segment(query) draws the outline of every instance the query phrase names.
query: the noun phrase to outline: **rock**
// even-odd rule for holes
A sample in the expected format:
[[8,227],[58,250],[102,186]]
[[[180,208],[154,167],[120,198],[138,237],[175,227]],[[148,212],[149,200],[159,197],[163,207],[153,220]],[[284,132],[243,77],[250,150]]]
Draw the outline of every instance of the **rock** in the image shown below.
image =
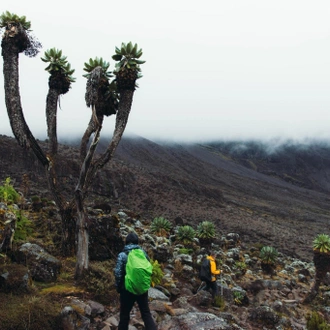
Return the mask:
[[121,252],[124,246],[124,240],[120,234],[119,219],[114,215],[110,216],[92,217],[89,218],[89,252],[90,260],[104,261],[105,260],[111,259],[118,255],[119,252]]
[[28,271],[27,267],[19,264],[9,264],[0,266],[0,292],[19,294],[25,293],[29,292],[31,287],[32,281]]
[[148,295],[149,299],[154,300],[169,301],[169,298],[162,292],[161,291],[151,287],[148,291]]
[[14,257],[17,262],[25,265],[29,268],[32,279],[37,281],[49,283],[50,282],[56,281],[58,275],[61,269],[62,264],[59,260],[51,255],[47,252],[41,247],[36,244],[25,243],[14,253]]
[[256,322],[261,322],[266,325],[271,325],[273,326],[279,322],[280,318],[278,314],[271,308],[268,306],[259,306],[250,310],[249,319]]
[[153,251],[154,259],[158,261],[160,263],[164,263],[168,261],[172,256],[172,254],[170,251],[170,247],[166,244],[161,244],[163,245],[159,245],[153,249]]
[[209,291],[202,290],[198,292],[191,298],[190,302],[194,304],[195,305],[205,307],[209,307],[212,305],[213,299],[211,293],[207,292]]
[[78,313],[70,306],[65,306],[61,312],[61,318],[63,330],[86,330],[88,329],[90,324],[90,320],[86,317]]
[[194,312],[189,312],[189,313],[181,315],[174,317],[174,321],[177,321],[178,327],[169,328],[174,330],[178,329],[201,330],[201,329],[208,330],[226,330],[239,329],[244,330],[237,326],[234,329],[232,324],[228,324],[227,321],[210,313]]

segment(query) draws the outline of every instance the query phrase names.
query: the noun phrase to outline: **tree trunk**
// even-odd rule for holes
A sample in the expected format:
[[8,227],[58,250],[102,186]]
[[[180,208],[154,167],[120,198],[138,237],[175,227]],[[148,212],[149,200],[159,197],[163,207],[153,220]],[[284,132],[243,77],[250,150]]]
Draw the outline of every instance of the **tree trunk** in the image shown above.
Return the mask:
[[328,272],[330,272],[330,254],[328,253],[321,253],[315,249],[313,259],[316,273],[315,274],[315,278],[314,283],[310,291],[307,295],[303,301],[304,304],[307,304],[313,301],[317,294],[318,294],[320,285],[324,280],[327,273]]
[[52,154],[53,162],[57,152],[58,148],[57,133],[57,106],[59,95],[59,94],[54,88],[50,88],[48,92],[46,103],[46,108],[47,128],[48,126],[47,132],[49,140],[50,150],[51,156]]
[[37,157],[44,166],[48,166],[48,160],[32,134],[25,120],[22,109],[20,96],[19,83],[19,69],[18,71],[19,46],[15,44],[16,37],[12,38],[8,37],[3,39],[2,44],[3,67],[5,96],[5,101],[11,127],[14,135],[20,146],[27,148],[31,147]]
[[[21,104],[19,85],[19,60],[20,46],[16,44],[16,37],[5,37],[2,42],[3,69],[4,77],[5,96],[6,106],[12,130],[14,135],[20,146],[27,148],[31,148],[38,159],[45,168],[48,185],[57,206],[59,207],[62,218],[63,230],[69,227],[70,222],[67,218],[66,204],[58,187],[58,182],[56,174],[55,159],[57,151],[56,122],[56,111],[58,95],[54,90],[50,89],[47,99],[46,115],[50,117],[47,118],[48,130],[50,141],[51,156],[47,157],[32,134],[25,120]],[[74,238],[70,232],[62,234],[62,245],[63,251],[67,251],[67,244],[71,251],[71,239],[74,243]],[[70,241],[66,241],[67,237]]]
[[83,207],[83,202],[85,195],[95,176],[98,170],[102,168],[112,157],[119,143],[125,129],[131,108],[134,92],[135,91],[123,91],[121,95],[118,111],[116,117],[116,124],[112,139],[105,153],[95,162],[91,163],[97,145],[99,140],[99,135],[102,127],[100,125],[96,131],[93,141],[82,165],[80,176],[75,195],[78,217],[76,229],[77,228],[78,241],[77,248],[77,260],[75,278],[78,279],[82,277],[85,270],[88,269],[88,227],[87,229],[88,220]]
[[91,144],[88,152],[86,156],[82,165],[78,183],[75,193],[75,198],[77,210],[78,219],[76,224],[77,238],[77,261],[76,265],[75,278],[78,279],[83,276],[84,271],[88,269],[89,260],[88,253],[88,243],[89,245],[88,237],[88,224],[87,217],[85,212],[83,203],[84,201],[83,188],[85,184],[86,175],[89,168],[99,141],[100,133],[102,127],[100,124],[95,133],[94,138]]

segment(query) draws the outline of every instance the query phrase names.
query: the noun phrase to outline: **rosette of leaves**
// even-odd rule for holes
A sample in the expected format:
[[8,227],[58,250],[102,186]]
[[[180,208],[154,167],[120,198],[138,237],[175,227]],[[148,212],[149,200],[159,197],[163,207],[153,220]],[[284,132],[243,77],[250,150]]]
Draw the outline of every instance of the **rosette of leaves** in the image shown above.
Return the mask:
[[273,273],[275,267],[276,259],[277,261],[278,252],[276,248],[269,246],[263,246],[260,252],[261,264],[262,269],[267,273]]
[[313,290],[317,293],[319,286],[326,276],[326,275],[330,270],[330,239],[329,235],[325,234],[318,234],[313,241],[313,251],[314,253],[313,260],[316,272],[315,277],[315,282]]
[[179,227],[177,233],[177,239],[185,244],[187,244],[192,243],[196,235],[195,231],[192,227],[188,225],[184,225]]
[[32,35],[31,30],[31,22],[26,19],[26,16],[19,16],[16,14],[6,11],[0,15],[0,28],[5,30],[3,37],[3,43],[10,43],[16,47],[19,53],[24,51],[25,55],[32,57],[36,56],[42,46],[40,42]]
[[201,245],[206,245],[211,243],[215,237],[215,227],[213,223],[209,221],[204,221],[200,223],[199,223],[197,227],[196,234],[200,241]]
[[0,28],[2,28],[6,27],[10,25],[16,25],[20,24],[24,30],[29,30],[31,27],[31,22],[26,20],[26,16],[21,16],[21,17],[13,13],[10,13],[9,11],[5,11],[7,12],[1,14],[0,17]]
[[150,231],[154,234],[158,236],[163,236],[163,237],[167,236],[170,231],[172,226],[170,222],[171,221],[169,221],[163,217],[156,217],[152,222],[150,227]]
[[274,264],[276,261],[278,254],[278,252],[276,248],[269,246],[263,246],[260,252],[260,257],[262,260],[262,262],[269,264]]
[[[102,114],[106,116],[109,116],[116,113],[118,109],[119,99],[119,94],[118,96],[116,81],[109,82],[113,76],[112,72],[108,70],[111,64],[101,58],[96,57],[95,59],[90,58],[88,62],[85,62],[83,70],[88,72],[82,76],[88,79],[85,97],[86,105],[90,107],[95,104],[97,114]],[[97,67],[99,70],[97,71]],[[96,73],[100,73],[97,75]]]
[[72,76],[75,70],[71,68],[71,64],[67,61],[67,57],[62,55],[62,51],[55,48],[51,48],[45,52],[44,56],[40,59],[49,65],[44,69],[50,74],[49,83],[49,87],[57,90],[59,94],[66,94],[71,87],[71,83],[75,82],[75,78]]
[[116,75],[116,80],[119,92],[125,90],[129,90],[134,91],[137,86],[136,84],[136,80],[142,77],[140,65],[146,62],[139,59],[143,55],[142,49],[138,49],[138,45],[136,43],[133,47],[132,41],[126,44],[122,43],[120,48],[115,47],[115,53],[112,57],[116,62],[114,74]]
[[319,234],[313,241],[313,250],[322,253],[329,253],[330,251],[330,239],[329,235],[325,234]]

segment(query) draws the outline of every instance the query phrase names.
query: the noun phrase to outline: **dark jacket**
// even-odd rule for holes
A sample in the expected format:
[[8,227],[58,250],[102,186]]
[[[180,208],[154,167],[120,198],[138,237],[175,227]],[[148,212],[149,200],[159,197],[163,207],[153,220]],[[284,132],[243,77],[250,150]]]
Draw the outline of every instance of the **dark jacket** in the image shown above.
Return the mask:
[[138,245],[136,244],[129,244],[124,247],[123,251],[118,254],[116,266],[114,270],[115,280],[115,284],[117,292],[120,292],[124,287],[126,271],[126,265],[129,252],[134,249],[141,249],[144,253],[147,259],[149,260],[149,258],[145,251]]

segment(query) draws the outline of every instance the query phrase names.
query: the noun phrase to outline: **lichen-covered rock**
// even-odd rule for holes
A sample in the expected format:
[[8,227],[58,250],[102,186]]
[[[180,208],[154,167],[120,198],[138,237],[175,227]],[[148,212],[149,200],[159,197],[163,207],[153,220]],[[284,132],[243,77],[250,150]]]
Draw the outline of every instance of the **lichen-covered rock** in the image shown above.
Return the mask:
[[231,330],[235,329],[240,330],[238,329],[244,330],[238,326],[232,324],[228,324],[226,320],[215,315],[210,313],[195,312],[192,312],[185,314],[174,317],[174,319],[177,322],[178,326],[171,327],[169,330],[199,330],[203,329],[204,330]]
[[273,309],[268,306],[259,306],[250,310],[249,319],[253,321],[260,322],[261,322],[266,325],[275,325],[280,321],[280,317],[279,316]]
[[61,263],[58,259],[51,255],[47,252],[41,247],[36,244],[25,243],[15,252],[14,256],[17,262],[25,265],[29,268],[32,279],[42,282],[46,282],[46,283],[55,281],[61,269]]

